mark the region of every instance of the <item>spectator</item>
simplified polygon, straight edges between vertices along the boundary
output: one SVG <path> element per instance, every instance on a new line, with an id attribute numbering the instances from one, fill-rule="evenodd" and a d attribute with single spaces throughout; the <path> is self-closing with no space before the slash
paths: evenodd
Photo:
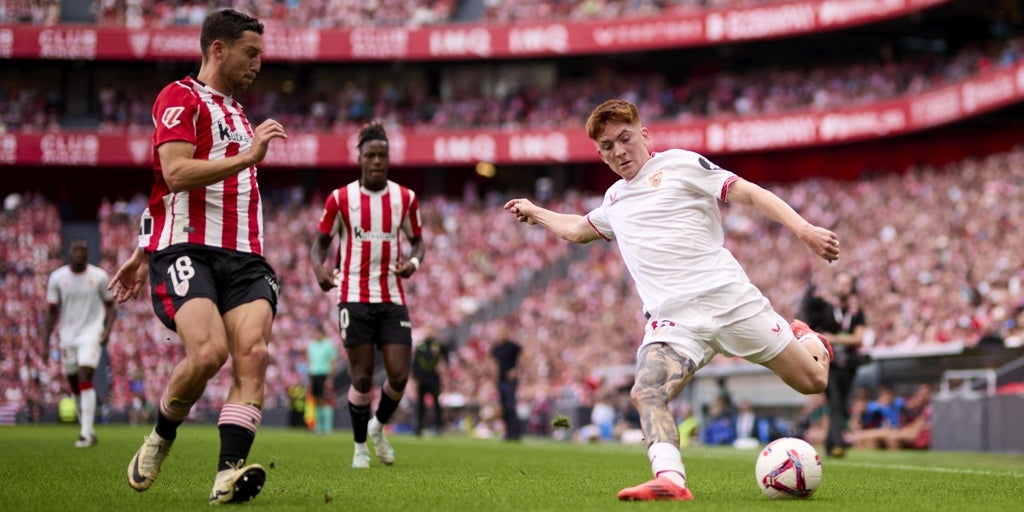
<path id="1" fill-rule="evenodd" d="M 432 417 L 434 424 L 434 434 L 439 435 L 444 431 L 444 421 L 440 399 L 441 389 L 441 379 L 438 369 L 440 362 L 448 360 L 448 349 L 432 334 L 427 336 L 419 343 L 414 352 L 412 369 L 417 388 L 417 407 L 416 436 L 422 436 L 428 396 L 432 407 Z"/>
<path id="2" fill-rule="evenodd" d="M 847 414 L 852 386 L 862 359 L 861 349 L 867 328 L 864 312 L 861 308 L 857 291 L 857 277 L 848 271 L 841 271 L 835 275 L 835 302 L 831 303 L 813 295 L 813 287 L 809 289 L 802 308 L 804 316 L 812 328 L 827 335 L 834 346 L 834 357 L 830 363 L 829 382 L 826 392 L 829 404 L 830 428 L 825 444 L 826 452 L 829 456 L 842 457 L 848 447 L 844 442 L 842 430 L 847 421 Z"/>
<path id="3" fill-rule="evenodd" d="M 500 400 L 501 414 L 505 429 L 503 439 L 509 441 L 517 441 L 521 439 L 522 431 L 517 406 L 517 392 L 519 384 L 518 362 L 522 351 L 521 345 L 506 336 L 502 337 L 492 349 L 491 354 L 497 363 L 498 371 L 497 387 L 499 392 Z"/>
<path id="4" fill-rule="evenodd" d="M 315 411 L 315 422 L 314 433 L 321 434 L 329 434 L 333 431 L 334 419 L 334 404 L 335 396 L 333 386 L 338 353 L 333 340 L 328 336 L 322 324 L 315 322 L 314 329 L 315 337 L 308 343 L 307 354 L 309 364 L 308 368 L 310 388 L 314 401 Z"/>
<path id="5" fill-rule="evenodd" d="M 736 439 L 736 417 L 732 414 L 724 397 L 719 394 L 710 405 L 705 415 L 707 421 L 702 430 L 701 435 L 701 443 L 707 445 L 731 445 Z"/>
<path id="6" fill-rule="evenodd" d="M 920 384 L 916 390 L 906 401 L 899 427 L 890 430 L 884 438 L 886 447 L 890 450 L 907 449 L 929 449 L 931 438 L 931 423 L 932 407 L 931 402 L 932 386 L 928 384 Z"/>
<path id="7" fill-rule="evenodd" d="M 892 432 L 901 426 L 900 422 L 903 415 L 903 399 L 897 396 L 892 388 L 884 385 L 879 391 L 875 400 L 868 402 L 861 416 L 860 429 L 853 433 L 853 440 L 852 445 L 856 448 L 872 450 L 883 447 L 886 439 Z"/>

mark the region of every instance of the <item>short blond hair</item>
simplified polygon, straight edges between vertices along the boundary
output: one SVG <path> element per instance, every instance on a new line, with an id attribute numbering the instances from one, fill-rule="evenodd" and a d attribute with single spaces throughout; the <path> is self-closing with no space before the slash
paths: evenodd
<path id="1" fill-rule="evenodd" d="M 621 99 L 612 99 L 602 103 L 595 108 L 588 118 L 586 125 L 586 130 L 589 138 L 596 142 L 598 138 L 608 124 L 623 123 L 639 126 L 641 124 L 639 112 L 635 104 L 629 101 Z"/>

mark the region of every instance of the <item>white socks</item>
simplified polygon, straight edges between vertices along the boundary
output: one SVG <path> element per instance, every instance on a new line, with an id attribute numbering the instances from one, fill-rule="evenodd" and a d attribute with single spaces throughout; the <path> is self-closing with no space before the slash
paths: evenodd
<path id="1" fill-rule="evenodd" d="M 94 428 L 94 424 L 96 409 L 96 393 L 95 389 L 92 388 L 81 391 L 80 421 L 81 427 L 81 437 L 88 438 L 95 435 Z"/>
<path id="2" fill-rule="evenodd" d="M 663 477 L 667 478 L 681 487 L 686 488 L 685 468 L 681 459 L 681 454 L 678 447 L 668 443 L 654 443 L 648 449 L 648 455 L 654 477 Z"/>

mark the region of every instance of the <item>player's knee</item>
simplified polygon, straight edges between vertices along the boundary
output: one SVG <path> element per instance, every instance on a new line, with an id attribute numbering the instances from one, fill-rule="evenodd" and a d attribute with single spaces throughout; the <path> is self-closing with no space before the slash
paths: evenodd
<path id="1" fill-rule="evenodd" d="M 207 379 L 211 378 L 217 374 L 222 366 L 226 363 L 228 356 L 226 351 L 211 349 L 204 349 L 188 356 L 190 365 L 195 371 Z"/>
<path id="2" fill-rule="evenodd" d="M 639 410 L 647 407 L 661 405 L 667 403 L 667 396 L 660 388 L 641 385 L 638 383 L 633 386 L 630 393 L 631 399 L 635 407 Z"/>
<path id="3" fill-rule="evenodd" d="M 793 387 L 799 392 L 806 395 L 820 394 L 824 392 L 828 384 L 827 377 L 827 372 L 823 371 L 818 371 L 807 374 L 797 381 Z"/>
<path id="4" fill-rule="evenodd" d="M 813 381 L 813 385 L 811 390 L 809 394 L 817 394 L 824 393 L 827 387 L 828 383 L 828 377 L 827 372 L 820 372 L 815 375 Z"/>
<path id="5" fill-rule="evenodd" d="M 267 345 L 264 343 L 256 343 L 249 346 L 250 347 L 238 356 L 245 359 L 246 366 L 252 368 L 258 368 L 265 369 L 269 363 L 269 351 Z"/>
<path id="6" fill-rule="evenodd" d="M 387 381 L 390 387 L 395 391 L 399 393 L 403 393 L 408 381 L 408 375 L 404 376 L 405 377 L 399 376 L 393 377 L 389 376 Z"/>
<path id="7" fill-rule="evenodd" d="M 371 389 L 372 383 L 372 379 L 370 375 L 364 376 L 357 376 L 353 375 L 352 382 L 352 386 L 357 392 L 362 393 L 369 393 Z"/>

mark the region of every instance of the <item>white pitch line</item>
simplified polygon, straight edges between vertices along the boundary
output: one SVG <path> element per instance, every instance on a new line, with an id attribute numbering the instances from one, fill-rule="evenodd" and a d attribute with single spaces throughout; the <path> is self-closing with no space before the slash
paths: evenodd
<path id="1" fill-rule="evenodd" d="M 953 468 L 922 466 L 918 466 L 899 464 L 894 465 L 890 464 L 869 463 L 847 462 L 838 463 L 844 466 L 849 466 L 873 468 L 888 469 L 898 469 L 902 470 L 960 474 L 1020 478 L 1024 478 L 1024 473 L 1020 473 L 1011 471 L 1000 471 L 969 469 L 961 468 Z"/>

